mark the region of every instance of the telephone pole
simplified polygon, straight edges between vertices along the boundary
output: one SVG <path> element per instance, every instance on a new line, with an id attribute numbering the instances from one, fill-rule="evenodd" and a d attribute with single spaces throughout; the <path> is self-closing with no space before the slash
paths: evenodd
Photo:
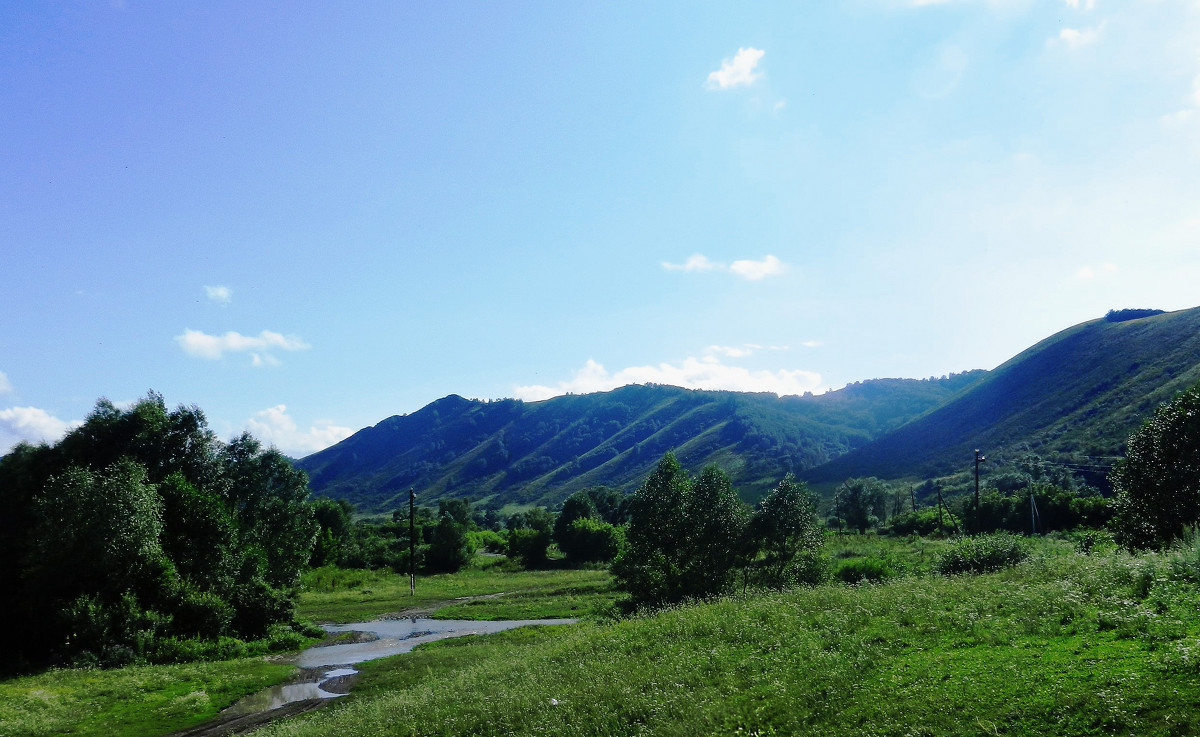
<path id="1" fill-rule="evenodd" d="M 981 463 L 986 461 L 986 457 L 981 455 L 979 449 L 975 449 L 974 454 L 975 499 L 976 511 L 976 534 L 981 534 L 982 530 L 981 521 L 981 515 L 979 481 L 979 467 Z"/>
<path id="2" fill-rule="evenodd" d="M 413 488 L 410 488 L 410 571 L 410 596 L 415 596 L 415 550 L 416 544 L 415 521 L 415 492 Z"/>

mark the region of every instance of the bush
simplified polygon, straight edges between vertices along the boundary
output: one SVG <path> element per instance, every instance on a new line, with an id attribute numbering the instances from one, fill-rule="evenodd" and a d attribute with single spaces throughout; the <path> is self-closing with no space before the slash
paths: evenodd
<path id="1" fill-rule="evenodd" d="M 876 583 L 900 574 L 899 567 L 893 561 L 872 557 L 859 557 L 843 561 L 838 567 L 835 576 L 844 583 L 853 584 L 864 582 Z"/>
<path id="2" fill-rule="evenodd" d="M 934 563 L 933 569 L 940 574 L 979 573 L 994 571 L 1014 566 L 1029 556 L 1024 540 L 1014 535 L 1003 532 L 956 540 Z"/>

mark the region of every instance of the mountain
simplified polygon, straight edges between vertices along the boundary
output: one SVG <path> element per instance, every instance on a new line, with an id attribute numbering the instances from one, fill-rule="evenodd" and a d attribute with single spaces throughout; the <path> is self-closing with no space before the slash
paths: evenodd
<path id="1" fill-rule="evenodd" d="M 812 483 L 834 483 L 857 476 L 929 478 L 969 468 L 977 447 L 993 461 L 1016 458 L 1029 451 L 1051 460 L 1093 472 L 1096 480 L 1102 480 L 1104 469 L 1123 453 L 1126 437 L 1161 403 L 1200 380 L 1200 308 L 1167 313 L 1150 310 L 1125 310 L 1068 328 L 1040 342 L 990 372 L 963 393 L 937 409 L 876 440 L 801 475 Z"/>
<path id="2" fill-rule="evenodd" d="M 562 396 L 539 402 L 470 400 L 450 395 L 411 414 L 390 417 L 296 463 L 310 475 L 310 487 L 319 495 L 347 499 L 363 512 L 387 512 L 403 502 L 411 486 L 426 504 L 446 496 L 473 498 L 498 508 L 508 503 L 555 503 L 576 490 L 601 485 L 630 491 L 638 486 L 665 452 L 673 449 L 686 467 L 696 470 L 713 461 L 729 472 L 738 488 L 751 499 L 762 494 L 788 472 L 813 468 L 866 443 L 940 405 L 982 379 L 986 372 L 978 371 L 931 379 L 884 379 L 860 382 L 826 394 L 782 397 L 766 394 L 690 390 L 661 385 L 634 385 L 602 393 Z"/>

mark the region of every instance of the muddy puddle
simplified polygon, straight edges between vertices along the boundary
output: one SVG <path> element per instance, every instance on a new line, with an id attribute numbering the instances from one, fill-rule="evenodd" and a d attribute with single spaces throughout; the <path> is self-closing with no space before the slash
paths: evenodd
<path id="1" fill-rule="evenodd" d="M 221 728 L 221 732 L 192 730 L 180 734 L 199 735 L 241 733 L 234 725 L 247 720 L 259 725 L 265 720 L 303 710 L 348 693 L 358 672 L 353 666 L 365 661 L 408 652 L 421 644 L 454 637 L 488 634 L 524 626 L 573 624 L 575 619 L 516 620 L 496 621 L 440 620 L 417 617 L 378 620 L 322 626 L 330 634 L 350 634 L 344 641 L 310 647 L 288 660 L 301 668 L 300 674 L 291 682 L 273 687 L 244 698 L 222 712 L 215 724 L 206 725 L 207 729 Z"/>

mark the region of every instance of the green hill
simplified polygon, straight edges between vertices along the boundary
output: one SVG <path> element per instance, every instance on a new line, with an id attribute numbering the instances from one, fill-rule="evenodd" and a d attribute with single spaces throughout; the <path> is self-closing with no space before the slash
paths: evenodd
<path id="1" fill-rule="evenodd" d="M 426 503 L 448 496 L 484 499 L 495 508 L 510 503 L 555 503 L 576 490 L 601 485 L 630 491 L 642 482 L 665 451 L 674 450 L 686 467 L 696 470 L 713 461 L 725 468 L 745 495 L 756 498 L 788 472 L 814 468 L 918 417 L 981 379 L 985 373 L 977 371 L 936 379 L 883 379 L 857 383 L 827 394 L 783 397 L 767 394 L 688 390 L 669 386 L 629 386 L 603 393 L 564 396 L 530 404 L 516 400 L 478 401 L 450 395 L 408 415 L 390 417 L 331 447 L 298 461 L 317 494 L 350 500 L 362 512 L 385 512 L 401 504 L 412 486 Z"/>
<path id="2" fill-rule="evenodd" d="M 994 461 L 1012 460 L 1027 452 L 1092 473 L 1097 479 L 1124 449 L 1125 439 L 1157 405 L 1200 380 L 1200 308 L 1168 313 L 1145 310 L 1111 312 L 1108 317 L 1076 325 L 1043 340 L 992 371 L 955 399 L 893 432 L 801 475 L 814 483 L 835 483 L 849 477 L 876 476 L 883 478 L 932 477 L 966 469 L 978 447 Z"/>

